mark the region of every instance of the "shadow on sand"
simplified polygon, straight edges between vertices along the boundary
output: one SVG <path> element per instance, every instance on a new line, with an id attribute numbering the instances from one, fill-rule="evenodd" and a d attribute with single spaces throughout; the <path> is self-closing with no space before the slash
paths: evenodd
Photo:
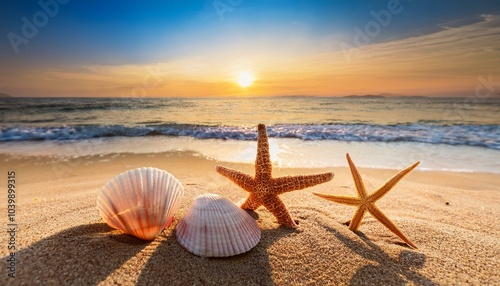
<path id="1" fill-rule="evenodd" d="M 268 252 L 268 247 L 281 238 L 289 235 L 297 231 L 284 227 L 279 227 L 275 229 L 263 230 L 261 235 L 261 239 L 257 246 L 248 252 L 240 255 L 226 258 L 205 258 L 196 256 L 186 251 L 176 240 L 175 231 L 172 231 L 164 242 L 158 247 L 141 272 L 137 285 L 253 285 L 273 285 Z"/>
<path id="2" fill-rule="evenodd" d="M 41 240 L 26 248 L 16 253 L 18 261 L 15 279 L 7 277 L 7 269 L 2 267 L 0 273 L 0 284 L 5 285 L 9 283 L 29 285 L 47 284 L 52 285 L 94 285 L 104 280 L 109 275 L 150 243 L 135 238 L 124 234 L 110 234 L 109 232 L 114 230 L 104 223 L 94 223 L 96 224 L 82 225 L 68 229 Z M 6 261 L 8 257 L 2 257 L 1 261 Z"/>
<path id="3" fill-rule="evenodd" d="M 124 234 L 120 234 L 103 222 L 70 228 L 43 239 L 16 253 L 17 262 L 15 279 L 7 277 L 7 267 L 2 267 L 0 271 L 0 285 L 48 285 L 96 285 L 103 281 L 128 261 L 152 243 Z M 157 247 L 142 269 L 136 269 L 140 272 L 138 281 L 122 281 L 128 284 L 145 285 L 198 285 L 202 284 L 245 285 L 269 285 L 273 284 L 267 248 L 280 238 L 291 234 L 296 231 L 283 227 L 262 231 L 262 236 L 258 245 L 247 253 L 227 258 L 204 258 L 196 256 L 186 251 L 176 240 L 175 231 L 171 231 L 167 236 Z M 4 256 L 1 261 L 5 261 L 10 257 Z"/>
<path id="4" fill-rule="evenodd" d="M 31 285 L 45 284 L 62 285 L 95 285 L 103 281 L 132 258 L 151 244 L 125 234 L 115 234 L 118 233 L 103 222 L 75 227 L 65 230 L 39 241 L 28 247 L 17 252 L 18 261 L 15 280 L 7 276 L 7 267 L 0 268 L 0 285 L 8 285 L 9 283 Z M 128 284 L 147 285 L 267 285 L 274 285 L 268 250 L 277 240 L 295 234 L 297 230 L 281 227 L 273 229 L 263 230 L 259 244 L 247 253 L 227 258 L 202 258 L 188 252 L 176 241 L 175 230 L 170 231 L 162 240 L 146 260 L 144 266 L 138 265 L 139 276 L 137 281 L 122 281 Z M 354 241 L 333 228 L 322 225 L 325 229 L 355 253 L 370 262 L 358 268 L 350 281 L 350 285 L 404 285 L 409 281 L 417 285 L 438 285 L 416 271 L 425 265 L 426 258 L 424 254 L 407 250 L 401 251 L 398 258 L 393 258 L 361 233 L 357 232 L 364 243 Z M 1 261 L 6 261 L 8 257 L 4 256 Z"/>
<path id="5" fill-rule="evenodd" d="M 411 269 L 419 269 L 424 266 L 426 258 L 424 254 L 412 251 L 404 250 L 400 252 L 398 259 L 393 259 L 379 247 L 369 239 L 361 232 L 357 231 L 356 233 L 366 244 L 362 244 L 352 240 L 331 227 L 322 226 L 327 230 L 336 236 L 339 240 L 353 251 L 353 252 L 367 260 L 374 262 L 376 264 L 368 264 L 357 269 L 353 277 L 351 278 L 350 285 L 405 285 L 408 283 L 402 278 L 404 277 L 416 285 L 439 285 Z M 400 244 L 405 246 L 407 244 Z"/>

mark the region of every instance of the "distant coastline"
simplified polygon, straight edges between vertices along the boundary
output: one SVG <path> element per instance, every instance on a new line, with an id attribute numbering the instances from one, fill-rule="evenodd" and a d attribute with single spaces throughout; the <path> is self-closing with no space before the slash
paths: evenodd
<path id="1" fill-rule="evenodd" d="M 346 96 L 343 96 L 343 98 L 364 98 L 371 99 L 386 98 L 386 96 L 380 95 L 350 95 Z"/>

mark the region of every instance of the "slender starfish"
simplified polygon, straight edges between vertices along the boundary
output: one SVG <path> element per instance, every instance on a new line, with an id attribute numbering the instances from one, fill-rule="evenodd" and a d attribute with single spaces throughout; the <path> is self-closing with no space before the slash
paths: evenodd
<path id="1" fill-rule="evenodd" d="M 357 231 L 360 225 L 364 215 L 367 210 L 380 222 L 409 245 L 410 247 L 417 248 L 397 227 L 375 204 L 376 201 L 384 196 L 390 190 L 405 176 L 413 170 L 420 162 L 417 162 L 411 166 L 401 171 L 390 179 L 382 186 L 379 189 L 368 195 L 361 177 L 356 167 L 347 153 L 346 157 L 354 180 L 358 195 L 358 197 L 343 196 L 314 193 L 316 195 L 322 198 L 335 202 L 350 205 L 358 206 L 358 207 L 351 220 L 348 228 L 352 231 Z"/>
<path id="2" fill-rule="evenodd" d="M 265 124 L 258 124 L 258 131 L 257 154 L 255 165 L 255 178 L 244 173 L 221 166 L 216 166 L 216 171 L 220 174 L 226 177 L 242 188 L 250 193 L 247 199 L 240 207 L 244 209 L 254 210 L 263 205 L 278 219 L 278 223 L 293 228 L 297 227 L 296 223 L 292 218 L 285 205 L 278 195 L 295 190 L 299 190 L 329 181 L 334 177 L 332 172 L 327 173 L 308 175 L 289 176 L 277 178 L 272 178 L 272 166 L 270 158 L 268 139 Z"/>

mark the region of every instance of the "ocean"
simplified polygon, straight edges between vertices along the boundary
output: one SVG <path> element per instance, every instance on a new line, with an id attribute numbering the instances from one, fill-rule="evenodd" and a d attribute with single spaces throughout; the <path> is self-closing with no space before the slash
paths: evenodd
<path id="1" fill-rule="evenodd" d="M 500 98 L 352 97 L 288 97 L 201 98 L 0 98 L 0 153 L 18 155 L 43 155 L 58 158 L 124 153 L 156 153 L 172 151 L 190 151 L 200 156 L 231 162 L 253 162 L 255 155 L 256 125 L 263 122 L 268 128 L 273 163 L 282 167 L 331 167 L 346 166 L 345 153 L 350 153 L 358 166 L 376 168 L 402 168 L 418 160 L 422 170 L 435 170 L 500 173 Z"/>

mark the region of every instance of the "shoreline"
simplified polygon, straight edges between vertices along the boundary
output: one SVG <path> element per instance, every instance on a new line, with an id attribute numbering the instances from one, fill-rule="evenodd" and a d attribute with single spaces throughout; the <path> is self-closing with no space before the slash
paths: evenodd
<path id="1" fill-rule="evenodd" d="M 345 153 L 350 153 L 357 166 L 361 167 L 379 169 L 399 169 L 407 167 L 417 161 L 421 162 L 416 170 L 438 171 L 464 173 L 483 173 L 500 174 L 500 150 L 487 149 L 482 147 L 437 145 L 420 143 L 402 142 L 398 143 L 374 142 L 314 141 L 305 141 L 298 139 L 270 138 L 271 160 L 275 166 L 287 168 L 330 168 L 347 167 Z M 189 152 L 213 160 L 235 163 L 254 164 L 256 152 L 254 140 L 236 140 L 198 139 L 186 137 L 152 136 L 150 137 L 122 137 L 104 138 L 76 141 L 64 141 L 0 142 L 2 149 L 0 156 L 28 157 L 33 156 L 45 156 L 65 160 L 78 157 L 118 155 L 123 154 L 150 156 L 160 156 L 165 153 L 172 152 Z"/>
<path id="2" fill-rule="evenodd" d="M 252 213 L 262 230 L 262 239 L 256 247 L 245 254 L 225 259 L 210 259 L 197 257 L 184 250 L 176 241 L 174 228 L 189 207 L 194 197 L 204 193 L 217 193 L 236 203 L 244 199 L 247 193 L 215 172 L 214 168 L 218 163 L 253 175 L 253 164 L 231 163 L 209 160 L 191 152 L 180 151 L 150 154 L 121 154 L 83 157 L 53 161 L 48 157 L 20 157 L 0 155 L 2 162 L 0 183 L 5 184 L 7 170 L 16 170 L 19 201 L 17 205 L 19 225 L 17 252 L 20 258 L 16 280 L 8 280 L 5 266 L 0 269 L 0 283 L 36 283 L 35 281 L 89 284 L 138 283 L 209 284 L 229 284 L 238 282 L 248 285 L 261 284 L 314 284 L 382 283 L 397 284 L 401 282 L 427 285 L 460 283 L 477 284 L 494 284 L 500 281 L 500 272 L 495 267 L 495 258 L 500 256 L 499 244 L 500 230 L 496 224 L 500 204 L 498 200 L 500 176 L 486 173 L 461 173 L 414 170 L 376 204 L 419 248 L 414 251 L 368 214 L 364 219 L 359 232 L 353 233 L 343 224 L 350 219 L 356 208 L 337 204 L 315 197 L 311 192 L 354 195 L 355 189 L 348 167 L 320 168 L 274 168 L 273 176 L 316 173 L 332 171 L 336 175 L 332 181 L 307 189 L 281 195 L 293 218 L 299 221 L 299 230 L 292 230 L 279 226 L 273 216 L 263 207 Z M 95 205 L 98 190 L 109 180 L 126 170 L 146 166 L 161 168 L 175 175 L 184 184 L 185 194 L 172 226 L 152 242 L 143 242 L 108 227 L 101 219 Z M 372 192 L 399 170 L 359 168 L 368 191 Z M 7 201 L 3 195 L 0 211 L 6 213 Z M 4 262 L 9 251 L 3 246 L 0 253 Z M 8 238 L 4 232 L 2 241 Z"/>
<path id="3" fill-rule="evenodd" d="M 246 170 L 251 176 L 253 172 L 253 163 L 221 161 L 206 157 L 194 151 L 168 151 L 156 153 L 117 153 L 102 155 L 89 155 L 72 158 L 68 157 L 57 157 L 46 155 L 26 155 L 22 156 L 14 155 L 0 154 L 0 159 L 3 163 L 3 171 L 19 168 L 39 168 L 37 166 L 49 166 L 37 172 L 43 171 L 47 174 L 28 177 L 27 183 L 33 183 L 42 177 L 60 179 L 67 179 L 78 174 L 77 168 L 95 165 L 101 168 L 113 167 L 117 175 L 130 169 L 147 166 L 140 164 L 151 162 L 151 167 L 166 168 L 173 166 L 178 163 L 177 159 L 184 158 L 191 160 L 206 162 L 210 166 L 225 165 Z M 500 191 L 500 177 L 497 173 L 466 171 L 431 170 L 424 170 L 416 168 L 406 180 L 411 180 L 416 182 L 434 184 L 445 186 L 450 184 L 458 188 L 475 189 L 475 183 L 467 183 L 468 180 L 479 181 L 487 185 L 491 182 L 491 188 Z M 297 173 L 301 170 L 311 170 L 311 172 L 338 172 L 347 173 L 351 177 L 348 166 L 306 167 L 280 167 L 273 162 L 273 170 L 278 176 Z M 393 174 L 402 169 L 394 168 L 359 167 L 360 171 L 367 174 L 374 174 L 382 173 Z M 454 177 L 464 177 L 464 182 L 449 180 Z M 429 180 L 425 177 L 433 174 L 438 175 Z M 176 171 L 165 170 L 177 176 Z M 214 170 L 210 170 L 213 174 L 218 175 Z M 174 162 L 169 162 L 170 158 L 174 158 Z M 336 175 L 333 180 L 339 179 Z M 106 171 L 111 175 L 112 171 Z M 90 172 L 91 175 L 98 172 Z"/>

